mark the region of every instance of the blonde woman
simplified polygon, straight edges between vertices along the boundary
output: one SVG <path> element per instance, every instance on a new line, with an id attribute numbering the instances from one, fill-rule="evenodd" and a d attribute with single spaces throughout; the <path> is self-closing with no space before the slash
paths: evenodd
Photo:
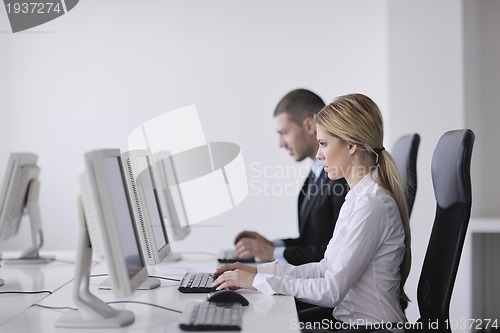
<path id="1" fill-rule="evenodd" d="M 263 264 L 253 267 L 238 263 L 221 267 L 215 273 L 219 277 L 213 282 L 217 289 L 228 288 L 234 289 L 243 288 L 257 290 L 266 294 L 284 294 L 293 296 L 299 300 L 323 307 L 334 308 L 331 319 L 338 322 L 361 325 L 368 328 L 376 323 L 406 322 L 406 318 L 400 306 L 400 298 L 407 299 L 403 287 L 409 272 L 411 259 L 409 221 L 404 193 L 394 161 L 383 145 L 383 123 L 380 111 L 375 102 L 363 94 L 351 94 L 338 97 L 315 116 L 319 149 L 316 157 L 322 161 L 330 179 L 346 178 L 350 188 L 340 212 L 335 230 L 326 250 L 324 259 L 318 263 L 311 263 L 298 266 L 273 263 Z"/>

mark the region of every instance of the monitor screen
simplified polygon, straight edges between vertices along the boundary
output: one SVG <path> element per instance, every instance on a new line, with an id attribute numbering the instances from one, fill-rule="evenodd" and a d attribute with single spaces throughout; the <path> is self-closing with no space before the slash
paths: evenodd
<path id="1" fill-rule="evenodd" d="M 105 174 L 106 185 L 109 189 L 111 204 L 111 208 L 116 219 L 119 241 L 124 257 L 129 278 L 133 278 L 144 266 L 144 265 L 134 229 L 134 223 L 125 186 L 123 179 L 119 157 L 108 157 L 103 159 L 103 163 Z"/>
<path id="2" fill-rule="evenodd" d="M 32 180 L 38 179 L 39 169 L 36 164 L 37 159 L 37 155 L 29 153 L 11 153 L 0 192 L 0 240 L 2 240 L 14 237 L 18 232 L 20 223 L 24 213 L 29 185 Z"/>
<path id="3" fill-rule="evenodd" d="M 120 152 L 117 148 L 93 151 L 86 154 L 87 169 L 89 186 L 83 185 L 82 192 L 90 189 L 91 195 L 83 194 L 85 213 L 90 212 L 95 218 L 86 219 L 91 243 L 104 248 L 105 255 L 114 289 L 118 295 L 126 296 L 131 294 L 142 283 L 147 279 L 147 269 L 139 243 L 139 238 L 129 194 Z M 92 200 L 84 200 L 90 196 Z M 91 209 L 86 208 L 91 205 Z"/>
<path id="4" fill-rule="evenodd" d="M 162 205 L 164 218 L 167 222 L 167 224 L 171 229 L 175 240 L 181 240 L 187 237 L 190 232 L 190 227 L 184 205 L 181 192 L 178 186 L 179 180 L 178 182 L 177 173 L 171 156 L 167 154 L 160 154 L 156 156 L 156 162 L 152 168 L 155 178 L 159 180 L 159 186 L 158 184 L 160 204 Z"/>
<path id="5" fill-rule="evenodd" d="M 157 190 L 155 189 L 153 180 L 149 165 L 146 157 L 138 157 L 138 164 L 143 166 L 142 171 L 137 179 L 138 186 L 142 187 L 149 220 L 150 220 L 154 238 L 157 248 L 160 250 L 168 244 L 168 238 L 164 224 L 161 209 L 159 205 Z"/>
<path id="6" fill-rule="evenodd" d="M 151 165 L 148 152 L 143 150 L 130 151 L 123 154 L 123 160 L 127 174 L 128 187 L 134 209 L 141 244 L 147 264 L 156 264 L 162 261 L 171 253 L 170 246 L 164 219 L 160 205 L 154 177 L 151 171 Z"/>

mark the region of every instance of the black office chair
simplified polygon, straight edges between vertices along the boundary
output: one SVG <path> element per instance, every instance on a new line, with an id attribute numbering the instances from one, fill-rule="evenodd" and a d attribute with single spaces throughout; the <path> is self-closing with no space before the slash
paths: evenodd
<path id="1" fill-rule="evenodd" d="M 401 137 L 396 141 L 391 151 L 392 158 L 394 158 L 404 182 L 406 183 L 406 189 L 405 193 L 409 215 L 411 216 L 411 214 L 415 199 L 417 187 L 417 157 L 420 140 L 419 134 L 409 134 Z"/>
<path id="2" fill-rule="evenodd" d="M 437 204 L 435 218 L 419 281 L 417 292 L 417 297 L 420 315 L 419 321 L 427 328 L 429 323 L 439 323 L 439 330 L 428 330 L 436 332 L 452 332 L 444 321 L 449 320 L 449 307 L 462 250 L 470 217 L 472 200 L 470 170 L 471 157 L 475 136 L 470 129 L 447 131 L 440 139 L 435 149 L 432 160 L 431 170 L 435 196 Z"/>

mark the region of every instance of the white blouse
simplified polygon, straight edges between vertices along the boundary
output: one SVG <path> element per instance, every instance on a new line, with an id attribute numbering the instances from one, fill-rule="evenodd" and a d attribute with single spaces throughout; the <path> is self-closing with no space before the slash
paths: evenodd
<path id="1" fill-rule="evenodd" d="M 402 262 L 405 250 L 404 240 L 405 235 L 398 207 L 394 199 L 371 178 L 377 176 L 377 170 L 363 177 L 347 194 L 339 215 L 334 232 L 325 252 L 325 258 L 318 263 L 310 263 L 298 266 L 288 264 L 266 263 L 257 266 L 257 274 L 252 285 L 259 291 L 266 294 L 284 294 L 293 296 L 302 301 L 326 307 L 334 307 L 333 317 L 344 322 L 355 321 L 366 324 L 380 322 L 405 322 L 406 318 L 399 304 L 400 282 L 399 266 Z"/>

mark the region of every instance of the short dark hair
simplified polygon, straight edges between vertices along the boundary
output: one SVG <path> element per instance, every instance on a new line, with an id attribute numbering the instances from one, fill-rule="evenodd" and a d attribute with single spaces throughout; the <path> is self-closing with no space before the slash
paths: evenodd
<path id="1" fill-rule="evenodd" d="M 294 122 L 300 126 L 305 118 L 312 117 L 324 107 L 325 107 L 324 101 L 316 94 L 311 91 L 304 89 L 294 89 L 284 96 L 278 104 L 274 112 L 274 117 L 284 113 L 288 114 L 290 120 Z"/>

